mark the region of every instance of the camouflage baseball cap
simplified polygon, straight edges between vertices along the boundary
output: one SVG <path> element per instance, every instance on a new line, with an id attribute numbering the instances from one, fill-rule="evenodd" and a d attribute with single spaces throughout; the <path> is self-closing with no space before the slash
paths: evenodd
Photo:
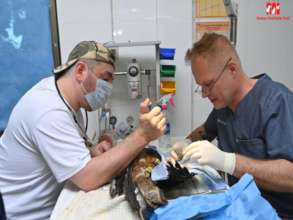
<path id="1" fill-rule="evenodd" d="M 106 47 L 102 44 L 98 43 L 94 41 L 81 41 L 83 42 L 78 43 L 75 47 L 70 53 L 68 57 L 68 59 L 66 63 L 55 68 L 54 70 L 54 74 L 59 74 L 73 66 L 78 60 L 82 58 L 87 59 L 95 60 L 100 62 L 104 62 L 112 65 L 114 67 L 115 57 L 111 50 Z"/>

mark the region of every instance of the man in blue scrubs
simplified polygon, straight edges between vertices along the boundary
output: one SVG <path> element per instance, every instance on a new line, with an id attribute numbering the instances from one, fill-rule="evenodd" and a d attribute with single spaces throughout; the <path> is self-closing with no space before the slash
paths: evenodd
<path id="1" fill-rule="evenodd" d="M 293 93 L 283 85 L 274 81 L 267 75 L 263 74 L 250 78 L 243 71 L 237 52 L 226 37 L 214 33 L 204 34 L 201 40 L 194 44 L 192 49 L 187 51 L 186 58 L 190 62 L 195 81 L 199 86 L 196 91 L 201 94 L 203 98 L 208 98 L 212 103 L 214 108 L 204 124 L 189 134 L 185 140 L 175 143 L 173 147 L 175 157 L 191 158 L 202 164 L 210 165 L 216 169 L 229 174 L 229 184 L 234 184 L 243 174 L 248 173 L 252 174 L 264 197 L 268 200 L 282 218 L 287 219 L 293 219 L 293 122 Z M 210 142 L 217 137 L 217 146 Z"/>

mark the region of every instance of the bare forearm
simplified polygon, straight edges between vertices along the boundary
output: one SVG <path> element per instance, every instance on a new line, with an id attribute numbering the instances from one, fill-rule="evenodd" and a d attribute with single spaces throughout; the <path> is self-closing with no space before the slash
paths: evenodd
<path id="1" fill-rule="evenodd" d="M 95 189 L 101 186 L 109 181 L 123 169 L 127 167 L 129 164 L 138 154 L 146 145 L 149 142 L 140 134 L 140 130 L 138 129 L 130 135 L 124 140 L 110 150 L 98 156 L 91 159 L 86 166 L 79 175 L 84 175 L 85 177 L 83 182 L 79 183 L 79 187 L 86 191 Z"/>
<path id="2" fill-rule="evenodd" d="M 245 173 L 249 173 L 253 175 L 256 181 L 257 185 L 267 190 L 282 192 L 293 192 L 293 162 L 284 159 L 268 160 L 257 160 L 240 155 L 236 154 L 236 165 L 234 175 L 239 178 Z"/>
<path id="3" fill-rule="evenodd" d="M 87 163 L 85 167 L 81 169 L 78 173 L 71 177 L 71 181 L 75 184 L 82 189 L 87 191 L 95 189 L 109 181 L 123 169 L 128 166 L 131 162 L 147 144 L 148 142 L 157 138 L 161 136 L 164 131 L 166 126 L 165 124 L 166 120 L 164 116 L 159 107 L 155 107 L 150 111 L 148 111 L 150 103 L 149 99 L 144 100 L 140 105 L 139 129 L 138 128 L 122 142 L 117 145 L 117 146 L 110 149 L 100 155 L 93 158 Z"/>
<path id="4" fill-rule="evenodd" d="M 115 147 L 114 148 L 120 147 L 123 148 L 122 151 L 126 151 L 123 149 L 126 148 L 130 151 L 125 155 L 125 160 L 121 166 L 118 166 L 117 172 L 115 172 L 114 176 L 118 175 L 118 174 L 128 166 L 144 148 L 149 142 L 149 141 L 144 139 L 142 135 L 141 136 L 139 130 L 136 130 L 133 134 L 129 135 L 124 141 L 120 143 Z M 130 145 L 132 149 L 130 149 Z M 119 153 L 115 154 L 118 155 L 118 154 Z"/>

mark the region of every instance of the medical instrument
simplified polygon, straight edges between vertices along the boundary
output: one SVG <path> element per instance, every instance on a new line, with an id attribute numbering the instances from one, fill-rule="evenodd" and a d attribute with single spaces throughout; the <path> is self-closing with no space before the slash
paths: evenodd
<path id="1" fill-rule="evenodd" d="M 137 62 L 136 59 L 132 59 L 132 61 L 128 66 L 127 71 L 128 89 L 129 98 L 134 99 L 140 98 L 142 93 L 141 90 L 141 75 L 140 66 Z"/>
<path id="2" fill-rule="evenodd" d="M 110 116 L 109 120 L 109 124 L 111 125 L 113 130 L 115 130 L 115 126 L 117 122 L 117 117 L 115 116 Z"/>

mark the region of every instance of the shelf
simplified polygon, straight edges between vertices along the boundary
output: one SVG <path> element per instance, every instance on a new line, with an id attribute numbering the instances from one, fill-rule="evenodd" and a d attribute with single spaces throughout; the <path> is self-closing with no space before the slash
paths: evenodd
<path id="1" fill-rule="evenodd" d="M 163 94 L 175 94 L 176 92 L 176 82 L 174 81 L 162 81 L 160 84 L 160 93 Z"/>
<path id="2" fill-rule="evenodd" d="M 160 44 L 162 42 L 160 41 L 150 41 L 134 42 L 129 41 L 127 42 L 122 42 L 118 43 L 112 42 L 106 43 L 105 46 L 110 48 L 123 47 L 127 47 L 144 46 L 155 46 Z"/>

